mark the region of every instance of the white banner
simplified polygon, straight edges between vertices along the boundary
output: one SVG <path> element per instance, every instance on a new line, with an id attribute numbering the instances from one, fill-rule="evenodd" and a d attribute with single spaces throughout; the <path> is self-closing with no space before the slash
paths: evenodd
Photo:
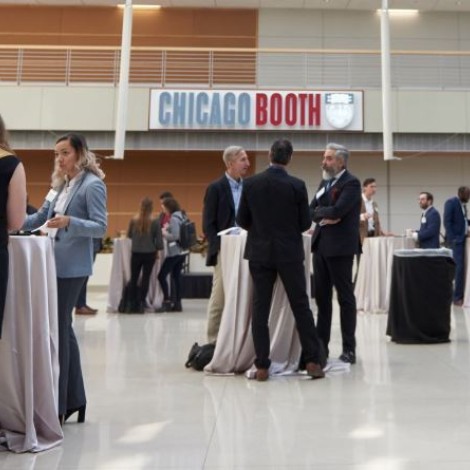
<path id="1" fill-rule="evenodd" d="M 255 91 L 237 90 L 233 91 L 223 90 L 184 90 L 152 89 L 150 99 L 149 129 L 182 130 L 277 130 L 322 131 L 330 130 L 363 131 L 363 91 L 308 91 L 304 90 L 292 91 L 271 91 L 259 90 Z"/>

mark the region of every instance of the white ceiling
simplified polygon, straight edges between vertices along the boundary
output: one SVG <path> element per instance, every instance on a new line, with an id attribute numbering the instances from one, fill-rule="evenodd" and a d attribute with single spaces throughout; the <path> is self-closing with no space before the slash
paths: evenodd
<path id="1" fill-rule="evenodd" d="M 133 4 L 158 4 L 164 7 L 195 7 L 218 8 L 249 8 L 253 9 L 264 8 L 297 8 L 333 10 L 375 10 L 383 5 L 381 0 L 134 0 Z M 389 0 L 389 8 L 418 9 L 424 11 L 465 11 L 470 12 L 470 0 Z M 114 6 L 125 2 L 125 0 L 0 0 L 0 5 L 58 5 L 81 6 Z"/>

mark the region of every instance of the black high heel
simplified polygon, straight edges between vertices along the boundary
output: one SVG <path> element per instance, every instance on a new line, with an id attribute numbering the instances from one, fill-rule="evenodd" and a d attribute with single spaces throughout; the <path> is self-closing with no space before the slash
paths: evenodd
<path id="1" fill-rule="evenodd" d="M 78 416 L 77 421 L 79 423 L 84 423 L 85 419 L 86 405 L 81 406 L 81 407 L 70 410 L 68 410 L 64 417 L 64 422 L 66 422 L 71 415 L 76 412 L 78 412 Z"/>

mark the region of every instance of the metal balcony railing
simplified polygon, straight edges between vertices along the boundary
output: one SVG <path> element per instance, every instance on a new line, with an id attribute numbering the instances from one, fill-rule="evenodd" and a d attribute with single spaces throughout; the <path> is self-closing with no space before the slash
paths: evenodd
<path id="1" fill-rule="evenodd" d="M 132 86 L 220 88 L 312 88 L 379 89 L 381 85 L 380 52 L 369 50 L 262 49 L 179 48 L 137 47 L 132 49 L 129 81 Z M 12 46 L 0 45 L 0 84 L 15 84 L 19 85 L 47 83 L 64 85 L 105 84 L 116 85 L 119 81 L 120 47 Z M 430 89 L 467 89 L 470 82 L 470 52 L 460 51 L 393 51 L 392 56 L 392 84 L 393 88 Z"/>

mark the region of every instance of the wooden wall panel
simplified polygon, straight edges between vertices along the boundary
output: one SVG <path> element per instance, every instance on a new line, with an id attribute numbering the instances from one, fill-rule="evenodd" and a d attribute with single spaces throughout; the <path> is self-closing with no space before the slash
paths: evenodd
<path id="1" fill-rule="evenodd" d="M 5 6 L 0 6 L 0 18 L 2 18 L 2 28 L 0 32 L 0 44 L 10 44 L 120 46 L 123 10 L 115 7 L 30 6 Z M 178 9 L 165 8 L 158 10 L 133 11 L 133 46 L 192 47 L 257 47 L 257 11 L 244 9 L 240 10 L 220 9 Z"/>
<path id="2" fill-rule="evenodd" d="M 155 213 L 160 212 L 159 195 L 164 191 L 171 191 L 191 218 L 196 222 L 198 233 L 202 235 L 202 211 L 204 194 L 208 184 L 222 175 L 226 170 L 221 157 L 223 150 L 216 152 L 179 152 L 129 151 L 123 161 L 103 160 L 102 167 L 106 174 L 105 180 L 108 193 L 108 235 L 114 237 L 122 230 L 126 230 L 131 217 L 138 211 L 141 199 L 147 196 L 153 199 Z M 50 177 L 53 166 L 53 151 L 43 151 L 19 150 L 18 155 L 24 163 L 26 170 L 30 203 L 39 208 L 49 188 Z M 255 159 L 254 153 L 250 158 L 252 165 L 250 169 L 254 173 Z M 110 150 L 101 150 L 96 153 L 111 153 Z"/>

